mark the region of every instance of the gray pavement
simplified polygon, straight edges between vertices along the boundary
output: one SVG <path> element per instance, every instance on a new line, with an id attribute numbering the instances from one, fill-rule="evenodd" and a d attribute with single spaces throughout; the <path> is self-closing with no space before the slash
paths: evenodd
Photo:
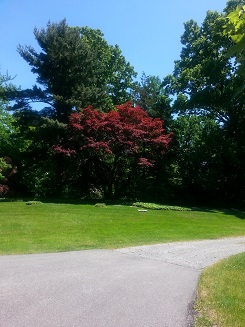
<path id="1" fill-rule="evenodd" d="M 166 327 L 182 327 L 191 326 L 192 322 L 191 308 L 195 297 L 195 293 L 199 275 L 203 268 L 225 257 L 245 251 L 245 237 L 209 241 L 172 243 L 112 250 L 92 250 L 58 253 L 12 256 L 0 256 L 0 327 Z"/>

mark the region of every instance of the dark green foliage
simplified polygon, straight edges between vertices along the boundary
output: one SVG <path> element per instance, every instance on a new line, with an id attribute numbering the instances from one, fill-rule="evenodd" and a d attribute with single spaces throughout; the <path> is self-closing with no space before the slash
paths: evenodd
<path id="1" fill-rule="evenodd" d="M 63 137 L 66 125 L 57 121 L 42 116 L 39 112 L 31 110 L 22 110 L 15 114 L 16 122 L 18 129 L 15 136 L 19 139 L 23 146 L 19 154 L 18 177 L 16 181 L 16 192 L 23 194 L 35 195 L 35 197 L 60 196 L 60 188 L 62 184 L 62 160 L 57 160 L 52 155 L 52 148 L 53 144 Z"/>
<path id="2" fill-rule="evenodd" d="M 240 0 L 228 1 L 223 13 L 209 11 L 201 25 L 193 20 L 186 22 L 181 40 L 183 47 L 179 59 L 175 63 L 174 72 L 162 81 L 158 76 L 142 75 L 141 82 L 133 82 L 136 75 L 132 66 L 127 62 L 118 46 L 112 46 L 107 43 L 102 32 L 88 27 L 69 27 L 65 19 L 58 23 L 48 23 L 46 28 L 33 30 L 39 49 L 29 46 L 19 46 L 18 51 L 37 76 L 37 84 L 30 89 L 20 90 L 10 85 L 8 76 L 0 76 L 0 158 L 10 157 L 12 167 L 18 166 L 18 174 L 8 180 L 17 193 L 39 197 L 81 197 L 99 199 L 106 197 L 124 197 L 156 202 L 176 201 L 221 202 L 225 204 L 243 203 L 245 196 L 245 97 L 243 68 L 244 60 L 244 3 Z M 132 99 L 130 104 L 135 113 L 139 112 L 138 105 L 145 111 L 156 135 L 159 128 L 153 124 L 155 118 L 160 119 L 165 131 L 171 134 L 171 147 L 167 151 L 158 151 L 159 139 L 152 140 L 153 132 L 144 138 L 142 133 L 148 132 L 148 126 L 136 119 L 134 123 L 118 119 L 115 105 L 120 105 Z M 44 108 L 38 112 L 31 108 L 34 102 L 43 102 Z M 8 111 L 8 100 L 15 100 L 13 116 Z M 81 118 L 86 112 L 92 114 L 88 121 Z M 78 121 L 71 122 L 76 116 Z"/>
<path id="3" fill-rule="evenodd" d="M 14 152 L 17 150 L 18 146 L 16 139 L 14 137 L 14 130 L 15 132 L 14 123 L 14 119 L 12 115 L 8 112 L 8 108 L 9 104 L 7 98 L 8 93 L 17 89 L 10 83 L 12 79 L 9 75 L 2 75 L 0 72 L 0 156 L 13 156 Z"/>
<path id="4" fill-rule="evenodd" d="M 7 93 L 16 89 L 11 83 L 12 78 L 9 76 L 0 74 L 0 196 L 4 196 L 9 193 L 11 182 L 13 178 L 17 171 L 16 168 L 16 160 L 18 156 L 19 148 L 20 144 L 15 135 L 15 128 L 14 124 L 15 120 L 11 114 L 7 110 L 9 104 L 7 98 Z"/>
<path id="5" fill-rule="evenodd" d="M 183 46 L 179 60 L 175 62 L 175 67 L 173 75 L 166 77 L 164 83 L 165 91 L 176 98 L 173 104 L 173 111 L 180 116 L 174 121 L 172 126 L 176 136 L 177 146 L 177 169 L 179 175 L 182 192 L 190 192 L 201 199 L 225 199 L 229 201 L 241 200 L 245 198 L 245 155 L 245 132 L 245 119 L 244 92 L 237 92 L 243 85 L 244 81 L 237 73 L 237 65 L 235 59 L 227 57 L 227 52 L 232 44 L 231 39 L 223 33 L 226 17 L 225 13 L 209 12 L 200 27 L 193 19 L 185 24 L 185 31 L 181 39 Z"/>
<path id="6" fill-rule="evenodd" d="M 165 93 L 162 83 L 161 79 L 157 76 L 148 76 L 143 72 L 141 79 L 141 81 L 137 83 L 133 92 L 134 102 L 138 105 L 144 110 L 152 117 L 158 117 L 164 119 L 165 125 L 167 127 L 169 126 L 169 122 L 171 119 L 171 114 L 170 99 Z"/>
<path id="7" fill-rule="evenodd" d="M 58 23 L 53 23 L 49 22 L 46 29 L 34 29 L 34 35 L 42 52 L 37 52 L 32 46 L 19 46 L 18 51 L 32 68 L 32 72 L 37 74 L 37 82 L 43 86 L 43 90 L 36 86 L 29 90 L 21 91 L 11 95 L 17 100 L 16 108 L 26 106 L 28 102 L 39 101 L 47 104 L 53 112 L 53 118 L 57 118 L 59 121 L 66 122 L 69 115 L 73 111 L 91 105 L 101 109 L 110 108 L 115 104 L 120 104 L 130 99 L 130 90 L 133 86 L 133 79 L 136 75 L 133 68 L 125 59 L 118 46 L 112 46 L 108 44 L 100 30 L 95 30 L 88 27 L 69 27 L 65 19 Z"/>

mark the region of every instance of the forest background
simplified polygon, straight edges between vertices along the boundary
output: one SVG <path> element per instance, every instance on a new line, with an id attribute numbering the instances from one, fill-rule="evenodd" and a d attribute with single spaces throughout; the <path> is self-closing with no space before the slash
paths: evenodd
<path id="1" fill-rule="evenodd" d="M 0 159 L 1 196 L 19 196 L 74 198 L 118 198 L 150 200 L 157 202 L 187 202 L 243 205 L 245 180 L 244 131 L 245 126 L 243 50 L 244 46 L 244 1 L 228 1 L 222 12 L 208 11 L 201 24 L 191 19 L 184 24 L 184 32 L 181 37 L 182 48 L 179 59 L 174 62 L 173 73 L 163 77 L 144 73 L 139 77 L 133 66 L 129 63 L 118 45 L 110 45 L 101 30 L 88 27 L 70 27 L 65 19 L 58 22 L 49 21 L 45 28 L 34 28 L 36 46 L 18 45 L 18 53 L 30 66 L 37 83 L 28 87 L 18 87 L 7 73 L 1 74 Z"/>

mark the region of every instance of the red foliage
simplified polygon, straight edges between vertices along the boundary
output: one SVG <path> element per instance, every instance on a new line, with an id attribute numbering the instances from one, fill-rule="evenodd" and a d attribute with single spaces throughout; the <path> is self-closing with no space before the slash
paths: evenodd
<path id="1" fill-rule="evenodd" d="M 0 184 L 0 196 L 4 196 L 5 195 L 9 192 L 9 188 L 8 185 L 4 185 Z"/>
<path id="2" fill-rule="evenodd" d="M 17 172 L 17 167 L 12 165 L 12 159 L 6 156 L 2 158 L 7 165 L 8 166 L 1 171 L 0 170 L 1 174 L 2 172 L 3 178 L 1 178 L 0 191 L 0 196 L 5 196 L 9 191 L 9 187 L 7 184 L 9 180 L 9 178 L 16 174 Z"/>
<path id="3" fill-rule="evenodd" d="M 67 149 L 61 146 L 60 146 L 54 145 L 56 146 L 53 146 L 54 151 L 58 153 L 60 153 L 66 156 L 70 157 L 71 155 L 76 153 L 76 151 L 74 150 L 72 150 L 68 148 Z"/>
<path id="4" fill-rule="evenodd" d="M 154 165 L 154 161 L 151 160 L 151 162 L 149 159 L 145 158 L 139 158 L 138 163 L 140 166 L 151 167 L 155 166 Z"/>
<path id="5" fill-rule="evenodd" d="M 153 119 L 147 116 L 146 112 L 139 107 L 132 107 L 130 103 L 126 103 L 107 113 L 100 112 L 89 107 L 78 113 L 71 114 L 68 126 L 68 137 L 63 144 L 54 147 L 55 151 L 64 155 L 69 156 L 75 155 L 82 151 L 89 151 L 95 155 L 111 155 L 116 157 L 129 156 L 136 156 L 139 166 L 152 167 L 155 165 L 152 159 L 156 153 L 164 154 L 172 138 L 172 134 L 166 134 L 163 125 L 163 121 L 158 118 Z"/>
<path id="6" fill-rule="evenodd" d="M 172 139 L 172 135 L 166 133 L 163 127 L 163 122 L 161 119 L 148 117 L 147 113 L 139 107 L 133 108 L 130 103 L 125 103 L 106 113 L 98 111 L 89 107 L 84 109 L 80 112 L 71 114 L 67 127 L 66 137 L 60 143 L 53 147 L 54 151 L 67 158 L 61 161 L 63 179 L 74 185 L 83 185 L 88 187 L 91 183 L 100 189 L 102 188 L 105 196 L 110 197 L 117 194 L 124 193 L 125 185 L 131 184 L 127 186 L 129 194 L 133 190 L 138 193 L 139 188 L 144 189 L 144 183 L 150 175 L 152 180 L 159 175 L 159 170 L 162 164 L 162 159 Z"/>

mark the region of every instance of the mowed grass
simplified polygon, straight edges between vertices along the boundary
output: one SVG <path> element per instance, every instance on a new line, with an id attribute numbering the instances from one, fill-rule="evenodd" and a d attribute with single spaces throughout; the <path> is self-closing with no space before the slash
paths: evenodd
<path id="1" fill-rule="evenodd" d="M 66 204 L 48 203 L 28 205 L 24 202 L 0 202 L 0 254 L 11 254 L 52 252 L 101 248 L 113 248 L 165 242 L 208 239 L 245 235 L 245 213 L 239 212 L 210 210 L 186 211 L 177 211 L 147 210 L 147 212 L 139 212 L 138 208 L 122 205 L 108 205 L 104 207 L 97 207 L 93 205 L 77 204 Z"/>
<path id="2" fill-rule="evenodd" d="M 199 316 L 196 320 L 195 326 L 198 327 L 218 326 L 227 327 L 245 327 L 245 253 L 242 253 L 221 261 L 205 270 L 201 275 L 198 288 L 198 297 L 195 305 L 198 312 Z"/>

